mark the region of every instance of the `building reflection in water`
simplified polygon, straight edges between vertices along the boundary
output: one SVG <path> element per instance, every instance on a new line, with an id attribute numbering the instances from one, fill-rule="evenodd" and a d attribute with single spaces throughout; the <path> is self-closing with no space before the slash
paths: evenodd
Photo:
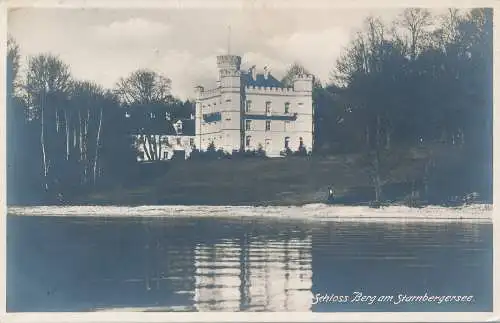
<path id="1" fill-rule="evenodd" d="M 311 235 L 300 238 L 283 237 L 283 240 L 269 240 L 261 241 L 248 236 L 241 239 L 224 240 L 214 244 L 198 244 L 195 248 L 195 279 L 194 306 L 199 311 L 310 311 L 312 306 L 312 276 Z"/>

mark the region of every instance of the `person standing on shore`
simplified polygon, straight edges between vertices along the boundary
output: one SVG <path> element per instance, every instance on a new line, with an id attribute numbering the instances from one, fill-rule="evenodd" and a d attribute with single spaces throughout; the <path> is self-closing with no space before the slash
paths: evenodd
<path id="1" fill-rule="evenodd" d="M 333 202 L 335 198 L 334 191 L 332 186 L 329 186 L 328 189 L 328 202 L 331 203 Z"/>

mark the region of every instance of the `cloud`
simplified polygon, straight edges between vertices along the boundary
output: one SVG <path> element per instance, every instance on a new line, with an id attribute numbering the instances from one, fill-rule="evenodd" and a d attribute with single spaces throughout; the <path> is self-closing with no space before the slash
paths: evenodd
<path id="1" fill-rule="evenodd" d="M 214 87 L 217 75 L 216 54 L 204 57 L 197 57 L 192 52 L 185 50 L 168 50 L 160 53 L 161 58 L 153 63 L 151 66 L 154 70 L 172 79 L 172 94 L 183 99 L 189 98 L 194 96 L 194 87 L 199 84 L 206 86 L 207 88 Z"/>
<path id="2" fill-rule="evenodd" d="M 279 78 L 283 76 L 289 64 L 286 60 L 274 58 L 262 52 L 245 52 L 242 58 L 242 69 L 247 69 L 256 64 L 257 72 L 262 72 L 264 66 L 268 66 L 271 70 L 271 73 Z"/>
<path id="3" fill-rule="evenodd" d="M 103 25 L 93 26 L 92 28 L 96 37 L 106 41 L 111 39 L 114 41 L 122 39 L 127 40 L 133 39 L 135 41 L 143 39 L 146 40 L 153 38 L 162 37 L 166 35 L 170 32 L 171 28 L 170 26 L 162 23 L 141 18 L 129 18 L 131 19 L 120 21 L 115 21 L 107 25 Z"/>
<path id="4" fill-rule="evenodd" d="M 282 57 L 284 61 L 300 63 L 323 81 L 329 81 L 330 71 L 334 68 L 336 60 L 339 56 L 346 45 L 350 42 L 350 32 L 341 27 L 336 27 L 316 32 L 296 32 L 290 35 L 284 36 L 277 36 L 270 39 L 267 44 L 278 54 Z"/>

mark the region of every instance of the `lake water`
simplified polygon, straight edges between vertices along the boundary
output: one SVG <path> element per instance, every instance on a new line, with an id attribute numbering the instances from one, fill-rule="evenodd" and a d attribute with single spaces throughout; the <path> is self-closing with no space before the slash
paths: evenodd
<path id="1" fill-rule="evenodd" d="M 40 217 L 8 215 L 7 220 L 7 311 L 87 311 L 116 309 L 162 311 L 301 311 L 328 312 L 355 311 L 492 311 L 492 224 L 470 223 L 402 223 L 309 222 L 297 220 L 280 221 L 269 219 L 157 218 Z M 426 294 L 430 296 L 470 296 L 469 301 L 426 302 L 413 300 L 400 302 L 399 294 L 417 296 Z M 377 297 L 375 302 L 354 300 L 355 293 Z M 318 302 L 317 294 L 330 296 L 328 301 Z M 332 295 L 350 297 L 342 303 Z M 393 296 L 385 301 L 378 296 Z"/>

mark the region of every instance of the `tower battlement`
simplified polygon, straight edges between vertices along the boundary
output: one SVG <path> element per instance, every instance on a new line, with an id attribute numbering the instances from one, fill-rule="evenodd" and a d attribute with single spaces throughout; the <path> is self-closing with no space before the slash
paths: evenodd
<path id="1" fill-rule="evenodd" d="M 241 56 L 233 55 L 228 55 L 230 54 L 226 55 L 221 55 L 217 56 L 217 65 L 219 69 L 226 69 L 239 70 L 241 65 Z"/>
<path id="2" fill-rule="evenodd" d="M 300 80 L 313 81 L 313 76 L 308 74 L 298 74 L 293 77 L 294 82 L 296 80 Z"/>
<path id="3" fill-rule="evenodd" d="M 270 87 L 252 86 L 246 86 L 245 89 L 247 93 L 258 94 L 271 94 L 275 93 L 282 94 L 286 94 L 293 93 L 293 89 L 291 88 Z"/>
<path id="4" fill-rule="evenodd" d="M 241 75 L 241 71 L 237 70 L 230 70 L 224 69 L 220 71 L 220 76 L 223 77 L 232 76 L 236 77 L 240 77 Z"/>

